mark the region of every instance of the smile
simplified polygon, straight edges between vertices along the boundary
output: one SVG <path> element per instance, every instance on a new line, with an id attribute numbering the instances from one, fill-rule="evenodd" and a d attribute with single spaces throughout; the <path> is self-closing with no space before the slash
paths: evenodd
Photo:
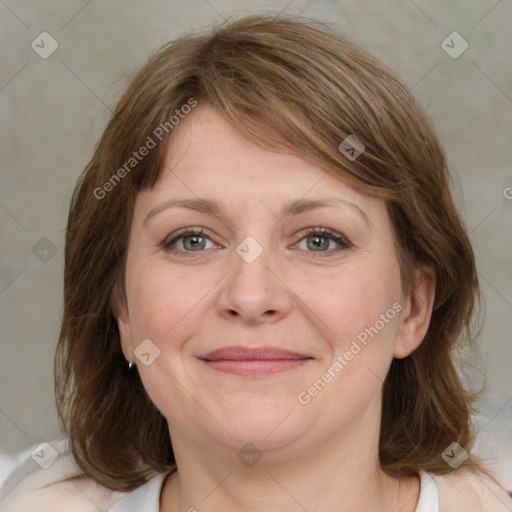
<path id="1" fill-rule="evenodd" d="M 200 356 L 199 359 L 206 365 L 215 370 L 230 374 L 242 376 L 265 376 L 292 370 L 298 368 L 313 359 L 304 354 L 272 347 L 265 347 L 253 349 L 238 346 L 219 349 Z"/>

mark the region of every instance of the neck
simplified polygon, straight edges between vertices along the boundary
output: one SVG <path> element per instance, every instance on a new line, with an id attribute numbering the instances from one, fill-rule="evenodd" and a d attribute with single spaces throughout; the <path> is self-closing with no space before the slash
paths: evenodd
<path id="1" fill-rule="evenodd" d="M 419 497 L 419 479 L 415 477 L 404 477 L 400 479 L 382 470 L 378 460 L 378 428 L 365 426 L 373 423 L 364 421 L 356 428 L 352 428 L 352 432 L 333 432 L 319 443 L 308 442 L 277 449 L 263 450 L 261 459 L 251 467 L 246 467 L 232 454 L 235 450 L 220 446 L 197 448 L 202 444 L 176 432 L 171 433 L 177 462 L 178 472 L 171 474 L 165 482 L 161 502 L 161 512 L 211 512 L 221 510 L 228 512 L 275 512 L 283 510 L 338 512 L 361 510 L 369 512 L 389 512 L 399 510 L 403 512 L 414 512 Z"/>

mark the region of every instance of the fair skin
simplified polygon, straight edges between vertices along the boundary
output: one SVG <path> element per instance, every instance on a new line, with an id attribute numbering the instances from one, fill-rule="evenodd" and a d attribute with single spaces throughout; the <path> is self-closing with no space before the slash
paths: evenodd
<path id="1" fill-rule="evenodd" d="M 323 511 L 414 512 L 419 494 L 419 478 L 399 478 L 383 471 L 379 465 L 378 448 L 382 385 L 392 359 L 407 357 L 423 341 L 431 315 L 435 286 L 431 272 L 418 268 L 416 292 L 406 295 L 401 286 L 399 266 L 392 242 L 392 230 L 383 201 L 358 192 L 312 163 L 291 154 L 270 152 L 248 141 L 209 104 L 201 104 L 175 128 L 162 177 L 152 189 L 138 194 L 131 229 L 125 277 L 127 304 L 117 307 L 122 346 L 126 359 L 135 363 L 148 395 L 167 420 L 178 469 L 165 480 L 160 505 L 161 512 L 209 511 Z M 257 361 L 241 364 L 242 374 L 221 371 L 200 357 L 211 350 L 234 345 L 248 348 L 277 347 L 303 354 L 302 363 L 266 375 Z M 160 208 L 148 217 L 149 213 L 170 199 L 201 199 L 219 201 L 225 211 L 215 214 L 174 206 Z M 337 357 L 346 353 L 357 336 L 373 325 L 378 331 L 337 373 L 331 369 Z M 338 199 L 331 205 L 283 217 L 283 205 L 293 200 Z M 161 354 L 147 367 L 134 355 L 135 348 L 146 338 L 159 349 Z M 325 374 L 330 366 L 332 379 L 306 403 L 297 399 Z M 236 453 L 249 442 L 261 457 L 256 464 L 244 464 Z M 307 235 L 308 228 L 328 228 L 350 242 L 348 248 L 324 233 Z M 251 236 L 263 251 L 251 262 L 242 257 L 241 246 L 255 256 L 258 246 L 239 244 Z M 203 228 L 203 233 L 184 237 L 178 231 L 188 227 Z M 390 314 L 397 302 L 401 307 L 399 313 Z M 376 323 L 384 313 L 386 322 Z"/>

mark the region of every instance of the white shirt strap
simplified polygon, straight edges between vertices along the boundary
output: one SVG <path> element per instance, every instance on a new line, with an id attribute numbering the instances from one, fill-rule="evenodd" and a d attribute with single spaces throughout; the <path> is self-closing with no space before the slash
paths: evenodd
<path id="1" fill-rule="evenodd" d="M 419 473 L 420 477 L 420 482 L 421 488 L 420 495 L 416 510 L 415 512 L 439 512 L 439 501 L 437 484 L 429 474 L 421 469 Z"/>

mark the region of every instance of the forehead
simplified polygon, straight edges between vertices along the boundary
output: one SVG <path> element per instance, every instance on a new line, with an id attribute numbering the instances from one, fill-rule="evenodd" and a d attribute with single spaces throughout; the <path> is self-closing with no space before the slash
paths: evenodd
<path id="1" fill-rule="evenodd" d="M 263 203 L 268 204 L 288 202 L 292 199 L 319 199 L 336 197 L 356 204 L 369 215 L 386 216 L 384 201 L 361 192 L 350 186 L 339 177 L 328 172 L 315 163 L 294 154 L 267 150 L 249 140 L 226 120 L 220 112 L 208 103 L 202 103 L 183 119 L 174 130 L 168 146 L 162 175 L 153 188 L 139 194 L 138 202 L 145 202 L 146 206 L 178 197 L 195 198 L 210 197 L 229 205 L 241 212 L 251 204 Z"/>

